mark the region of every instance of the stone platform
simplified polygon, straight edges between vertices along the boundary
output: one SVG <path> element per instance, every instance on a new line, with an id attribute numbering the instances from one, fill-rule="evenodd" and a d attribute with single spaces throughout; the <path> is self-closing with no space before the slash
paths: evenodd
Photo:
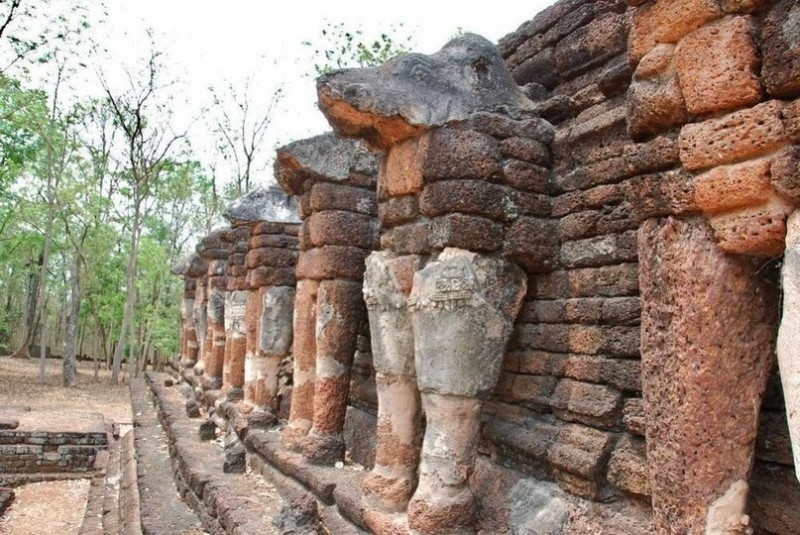
<path id="1" fill-rule="evenodd" d="M 109 439 L 104 418 L 100 413 L 73 411 L 29 411 L 13 408 L 4 408 L 0 413 L 0 420 L 9 423 L 12 428 L 0 429 L 0 481 L 14 479 L 9 475 L 18 474 L 61 474 L 88 473 L 95 469 L 95 462 L 99 452 L 108 448 Z"/>

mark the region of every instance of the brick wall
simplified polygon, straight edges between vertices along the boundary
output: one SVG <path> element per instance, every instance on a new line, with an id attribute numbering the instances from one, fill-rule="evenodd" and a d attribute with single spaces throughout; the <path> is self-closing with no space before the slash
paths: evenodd
<path id="1" fill-rule="evenodd" d="M 501 50 L 513 75 L 557 129 L 552 149 L 552 218 L 558 227 L 560 250 L 552 271 L 530 276 L 528 298 L 518 319 L 516 331 L 493 402 L 487 407 L 483 449 L 505 464 L 542 478 L 553 479 L 568 491 L 598 501 L 612 496 L 648 501 L 639 345 L 641 305 L 639 300 L 637 230 L 647 218 L 707 213 L 724 249 L 764 256 L 766 266 L 782 238 L 781 227 L 794 186 L 784 169 L 795 169 L 793 103 L 782 100 L 800 95 L 800 56 L 777 22 L 799 15 L 794 2 L 646 2 L 562 0 L 500 41 Z M 798 496 L 800 486 L 794 478 L 779 382 L 774 376 L 763 403 L 750 509 L 755 522 L 766 533 L 790 533 L 795 515 L 786 496 Z M 741 174 L 727 164 L 756 166 L 756 170 Z M 757 233 L 757 244 L 736 236 Z M 772 185 L 761 173 L 772 165 Z M 704 186 L 710 192 L 704 197 L 695 192 Z"/>
<path id="2" fill-rule="evenodd" d="M 80 433 L 45 431 L 26 431 L 4 430 L 0 432 L 0 473 L 18 474 L 23 473 L 87 472 L 92 470 L 97 452 L 107 447 L 107 435 L 103 433 Z"/>

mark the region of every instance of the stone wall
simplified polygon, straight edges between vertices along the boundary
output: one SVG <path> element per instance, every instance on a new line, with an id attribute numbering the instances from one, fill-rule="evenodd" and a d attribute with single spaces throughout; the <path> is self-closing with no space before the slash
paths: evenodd
<path id="1" fill-rule="evenodd" d="M 637 229 L 650 217 L 707 215 L 721 250 L 761 257 L 756 274 L 775 287 L 777 280 L 769 262 L 782 254 L 786 215 L 790 212 L 796 178 L 793 143 L 795 98 L 798 94 L 798 35 L 786 26 L 799 13 L 794 2 L 657 1 L 643 2 L 560 1 L 500 41 L 500 47 L 514 76 L 538 102 L 542 115 L 557 127 L 552 152 L 552 212 L 561 240 L 558 266 L 552 272 L 534 277 L 500 387 L 486 435 L 505 463 L 557 481 L 564 489 L 594 499 L 618 495 L 649 501 L 640 352 L 640 303 Z M 777 376 L 773 373 L 762 406 L 749 510 L 755 524 L 766 532 L 792 533 L 798 513 L 786 496 L 797 496 L 800 488 L 794 478 L 787 426 Z"/>
<path id="2" fill-rule="evenodd" d="M 800 95 L 800 9 L 789 1 L 667 0 L 562 0 L 500 41 L 499 52 L 479 36 L 463 35 L 432 56 L 408 55 L 374 69 L 336 72 L 319 79 L 320 106 L 337 132 L 294 143 L 279 150 L 275 177 L 287 193 L 297 196 L 302 226 L 296 241 L 285 228 L 237 224 L 204 239 L 197 253 L 209 262 L 206 278 L 198 275 L 193 307 L 208 311 L 208 333 L 195 320 L 207 390 L 241 385 L 222 369 L 239 369 L 232 331 L 220 327 L 221 309 L 233 314 L 232 292 L 259 289 L 254 279 L 284 273 L 287 285 L 296 278 L 291 412 L 281 440 L 240 423 L 235 405 L 220 406 L 211 419 L 281 471 L 306 483 L 307 474 L 324 474 L 326 491 L 316 497 L 375 533 L 504 530 L 521 517 L 520 525 L 565 532 L 743 533 L 748 524 L 759 534 L 792 534 L 800 523 L 800 496 L 774 354 L 779 317 L 777 261 L 785 251 L 786 219 L 800 200 L 797 183 Z M 345 460 L 359 463 L 371 471 L 339 490 L 334 467 Z M 252 339 L 269 305 L 250 297 L 247 310 L 261 303 L 262 314 L 247 313 L 245 330 Z M 286 310 L 275 308 L 270 321 L 287 325 Z M 244 239 L 245 228 L 251 246 L 240 270 Z M 364 142 L 379 156 L 368 164 Z M 277 408 L 275 389 L 263 402 Z M 515 498 L 511 487 L 530 489 Z"/>
<path id="3" fill-rule="evenodd" d="M 92 413 L 64 414 L 53 412 L 26 412 L 22 413 L 10 413 L 16 426 L 12 429 L 0 429 L 0 475 L 29 474 L 78 473 L 89 472 L 95 469 L 94 464 L 98 453 L 108 447 L 108 437 L 102 415 Z"/>

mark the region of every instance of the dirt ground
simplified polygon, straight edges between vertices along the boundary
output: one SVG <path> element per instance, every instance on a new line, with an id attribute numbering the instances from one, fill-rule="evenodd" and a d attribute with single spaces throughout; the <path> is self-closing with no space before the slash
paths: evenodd
<path id="1" fill-rule="evenodd" d="M 129 426 L 132 420 L 129 390 L 126 383 L 114 386 L 110 380 L 110 371 L 100 370 L 98 380 L 94 378 L 93 366 L 91 362 L 78 363 L 77 387 L 68 389 L 61 385 L 61 359 L 47 359 L 45 386 L 38 383 L 39 363 L 38 359 L 25 360 L 0 357 L 0 408 L 24 406 L 29 407 L 34 411 L 51 409 L 89 411 L 102 413 L 107 419 Z M 28 484 L 15 488 L 15 500 L 0 520 L 0 535 L 41 535 L 45 534 L 76 535 L 81 525 L 87 501 L 90 483 L 88 479 L 81 479 Z"/>
<path id="2" fill-rule="evenodd" d="M 79 362 L 77 366 L 77 386 L 73 388 L 66 388 L 61 385 L 62 370 L 60 359 L 47 359 L 45 386 L 38 383 L 39 359 L 13 359 L 6 357 L 0 357 L 0 408 L 11 406 L 28 406 L 33 410 L 68 409 L 103 413 L 106 418 L 119 423 L 130 423 L 132 419 L 130 404 L 130 397 L 127 384 L 113 385 L 110 380 L 111 372 L 101 369 L 98 380 L 94 379 L 93 364 L 89 362 Z"/>

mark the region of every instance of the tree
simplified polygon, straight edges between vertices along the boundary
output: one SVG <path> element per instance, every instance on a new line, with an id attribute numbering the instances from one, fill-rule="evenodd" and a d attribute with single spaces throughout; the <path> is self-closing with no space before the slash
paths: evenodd
<path id="1" fill-rule="evenodd" d="M 143 222 L 152 206 L 150 202 L 154 188 L 168 160 L 178 148 L 179 142 L 185 138 L 185 133 L 175 133 L 171 128 L 169 107 L 159 100 L 161 93 L 167 86 L 160 83 L 159 75 L 161 66 L 159 62 L 160 55 L 153 46 L 144 72 L 139 76 L 128 73 L 129 87 L 126 91 L 117 93 L 110 87 L 105 78 L 101 78 L 107 102 L 116 123 L 119 127 L 123 138 L 123 152 L 127 169 L 123 174 L 127 185 L 125 192 L 130 202 L 130 245 L 126 275 L 126 299 L 119 339 L 114 353 L 112 379 L 115 383 L 119 380 L 122 359 L 129 333 L 133 325 L 136 300 L 136 271 Z"/>
<path id="2" fill-rule="evenodd" d="M 388 30 L 377 35 L 367 34 L 360 27 L 350 28 L 344 22 L 334 23 L 327 22 L 325 26 L 321 31 L 321 42 L 304 41 L 304 45 L 313 49 L 313 55 L 314 69 L 317 76 L 334 70 L 357 67 L 362 68 L 376 66 L 399 54 L 406 53 L 413 47 L 413 38 L 411 34 L 405 36 L 403 25 L 391 25 Z"/>
<path id="3" fill-rule="evenodd" d="M 240 90 L 229 83 L 226 91 L 221 92 L 211 87 L 213 105 L 212 114 L 212 128 L 217 138 L 217 152 L 228 164 L 232 172 L 233 197 L 242 196 L 251 189 L 251 180 L 255 172 L 263 171 L 266 165 L 262 149 L 264 138 L 274 117 L 275 111 L 283 96 L 282 88 L 278 85 L 266 99 L 253 99 L 251 92 L 251 82 L 249 78 Z M 216 164 L 212 169 L 212 173 L 216 174 Z"/>

